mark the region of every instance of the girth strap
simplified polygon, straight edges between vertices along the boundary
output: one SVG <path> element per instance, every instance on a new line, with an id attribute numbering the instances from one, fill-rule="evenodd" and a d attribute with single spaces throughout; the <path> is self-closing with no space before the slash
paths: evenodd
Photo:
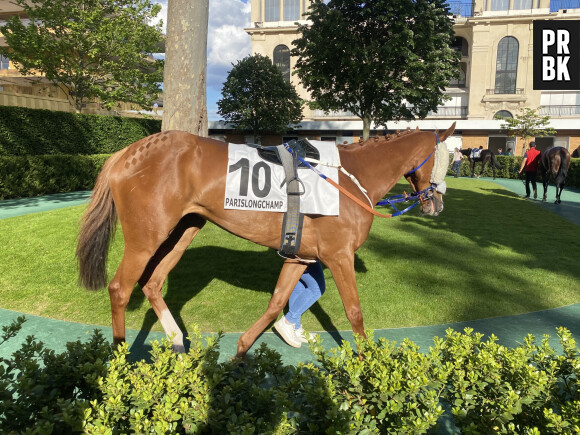
<path id="1" fill-rule="evenodd" d="M 298 163 L 298 155 L 290 151 L 285 144 L 276 147 L 277 152 L 285 172 L 285 180 L 287 188 L 287 210 L 285 213 L 282 226 L 281 243 L 279 253 L 282 257 L 289 258 L 294 258 L 299 251 L 302 232 L 303 215 L 300 212 L 300 196 L 305 192 L 300 190 L 301 182 L 298 177 L 298 173 L 297 169 Z"/>

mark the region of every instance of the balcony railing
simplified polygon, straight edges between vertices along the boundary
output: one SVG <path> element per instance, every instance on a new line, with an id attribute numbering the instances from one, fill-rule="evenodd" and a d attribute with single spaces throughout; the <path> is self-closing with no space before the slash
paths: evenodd
<path id="1" fill-rule="evenodd" d="M 326 112 L 322 110 L 316 109 L 318 110 L 314 110 L 313 116 L 316 118 L 327 118 L 350 117 L 354 117 L 357 116 L 348 111 L 334 111 Z"/>
<path id="2" fill-rule="evenodd" d="M 515 92 L 504 92 L 503 93 L 501 89 L 497 89 L 493 88 L 495 89 L 487 89 L 486 92 L 487 95 L 492 95 L 496 94 L 505 95 L 510 95 L 514 94 L 521 95 L 525 94 L 525 90 L 522 88 L 517 88 L 516 87 Z"/>
<path id="3" fill-rule="evenodd" d="M 575 116 L 580 116 L 580 105 L 551 105 L 549 106 L 542 106 L 540 109 L 540 114 L 546 116 L 562 117 Z"/>
<path id="4" fill-rule="evenodd" d="M 468 114 L 468 106 L 441 106 L 437 108 L 437 112 L 433 111 L 429 112 L 428 117 L 447 117 L 466 118 Z"/>
<path id="5" fill-rule="evenodd" d="M 550 3 L 550 11 L 553 12 L 557 12 L 558 10 L 565 9 L 575 9 L 580 8 L 580 0 L 551 0 Z"/>
<path id="6" fill-rule="evenodd" d="M 455 16 L 472 17 L 473 11 L 473 3 L 469 2 L 448 1 L 450 2 L 447 2 L 450 9 L 451 14 Z"/>

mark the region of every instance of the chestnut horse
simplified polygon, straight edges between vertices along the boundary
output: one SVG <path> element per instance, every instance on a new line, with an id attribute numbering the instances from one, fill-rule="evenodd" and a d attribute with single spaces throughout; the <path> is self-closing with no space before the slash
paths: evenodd
<path id="1" fill-rule="evenodd" d="M 78 259 L 80 283 L 88 289 L 96 290 L 106 285 L 106 259 L 110 240 L 119 219 L 124 239 L 124 255 L 114 277 L 108 287 L 111 305 L 114 344 L 125 340 L 125 310 L 136 283 L 140 284 L 168 336 L 173 336 L 173 346 L 176 351 L 184 351 L 183 336 L 162 297 L 161 288 L 165 279 L 207 220 L 229 232 L 263 246 L 278 249 L 280 244 L 283 213 L 224 209 L 225 182 L 228 159 L 228 145 L 220 141 L 199 137 L 181 131 L 167 131 L 143 139 L 116 153 L 108 159 L 97 179 L 90 204 L 83 217 L 76 254 Z M 364 336 L 363 318 L 357 290 L 354 267 L 354 253 L 368 237 L 374 215 L 347 197 L 341 194 L 338 216 L 305 216 L 298 258 L 285 260 L 266 312 L 239 338 L 236 357 L 243 357 L 259 335 L 276 319 L 285 306 L 293 289 L 308 265 L 303 260 L 319 259 L 330 269 L 342 300 L 346 314 L 354 332 Z M 369 199 L 375 205 L 405 175 L 413 190 L 417 192 L 430 187 L 437 137 L 434 132 L 412 131 L 394 138 L 371 139 L 361 143 L 339 148 L 341 165 L 366 188 Z M 438 215 L 443 209 L 442 194 L 434 192 L 421 203 L 422 213 Z M 369 202 L 352 180 L 341 172 L 338 185 L 362 201 Z M 454 124 L 439 137 L 444 141 L 454 130 Z"/>
<path id="2" fill-rule="evenodd" d="M 556 186 L 556 204 L 560 204 L 561 200 L 560 197 L 565 184 L 571 161 L 569 152 L 566 148 L 560 147 L 554 147 L 546 150 L 541 153 L 539 166 L 538 166 L 542 179 L 544 191 L 542 201 L 547 201 L 547 189 L 550 178 L 553 179 Z"/>

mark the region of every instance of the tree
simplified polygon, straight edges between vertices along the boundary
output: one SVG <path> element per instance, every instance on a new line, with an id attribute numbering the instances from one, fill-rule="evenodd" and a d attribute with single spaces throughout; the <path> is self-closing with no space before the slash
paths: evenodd
<path id="1" fill-rule="evenodd" d="M 237 62 L 229 73 L 222 89 L 222 98 L 217 102 L 219 114 L 237 130 L 248 130 L 252 132 L 256 141 L 260 141 L 261 134 L 267 132 L 278 134 L 283 134 L 302 120 L 302 102 L 293 86 L 285 81 L 279 68 L 273 64 L 269 58 L 259 55 L 254 55 L 245 58 Z"/>
<path id="2" fill-rule="evenodd" d="M 81 1 L 59 0 L 14 0 L 29 18 L 27 23 L 16 16 L 10 19 L 0 30 L 6 39 L 7 47 L 0 47 L 0 54 L 9 57 L 22 75 L 35 75 L 39 73 L 65 92 L 71 104 L 80 112 L 84 104 L 98 98 L 108 109 L 118 102 L 130 102 L 142 107 L 151 107 L 159 92 L 162 79 L 163 61 L 152 60 L 149 55 L 157 51 L 162 40 L 161 23 L 154 25 L 147 24 L 160 12 L 160 6 L 148 0 L 85 0 Z"/>
<path id="3" fill-rule="evenodd" d="M 522 155 L 524 154 L 530 138 L 539 137 L 543 137 L 556 134 L 556 132 L 549 124 L 550 117 L 538 115 L 539 109 L 522 108 L 519 115 L 514 118 L 507 117 L 505 118 L 501 118 L 505 123 L 501 125 L 501 129 L 505 130 L 508 136 L 513 137 L 521 137 L 524 141 L 524 145 L 522 149 Z"/>
<path id="4" fill-rule="evenodd" d="M 185 131 L 201 136 L 207 136 L 208 132 L 206 93 L 207 43 L 209 0 L 168 0 L 168 19 L 166 49 L 166 59 L 164 75 L 164 101 L 162 127 L 163 131 L 174 129 Z"/>
<path id="5" fill-rule="evenodd" d="M 297 56 L 296 73 L 316 104 L 326 111 L 347 110 L 363 120 L 363 138 L 368 138 L 371 122 L 385 126 L 391 120 L 423 118 L 446 99 L 444 92 L 451 78 L 457 77 L 459 72 L 459 54 L 449 46 L 455 35 L 445 0 L 331 0 L 327 4 L 322 0 L 313 0 L 308 16 L 311 23 L 298 27 L 302 37 L 294 41 L 293 56 Z"/>

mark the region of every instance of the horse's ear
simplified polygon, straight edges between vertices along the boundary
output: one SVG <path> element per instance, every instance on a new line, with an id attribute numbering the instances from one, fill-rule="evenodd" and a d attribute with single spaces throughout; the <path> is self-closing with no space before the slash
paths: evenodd
<path id="1" fill-rule="evenodd" d="M 440 141 L 442 142 L 446 140 L 454 131 L 455 130 L 456 122 L 454 122 L 450 128 L 445 131 L 441 136 L 440 134 Z"/>

